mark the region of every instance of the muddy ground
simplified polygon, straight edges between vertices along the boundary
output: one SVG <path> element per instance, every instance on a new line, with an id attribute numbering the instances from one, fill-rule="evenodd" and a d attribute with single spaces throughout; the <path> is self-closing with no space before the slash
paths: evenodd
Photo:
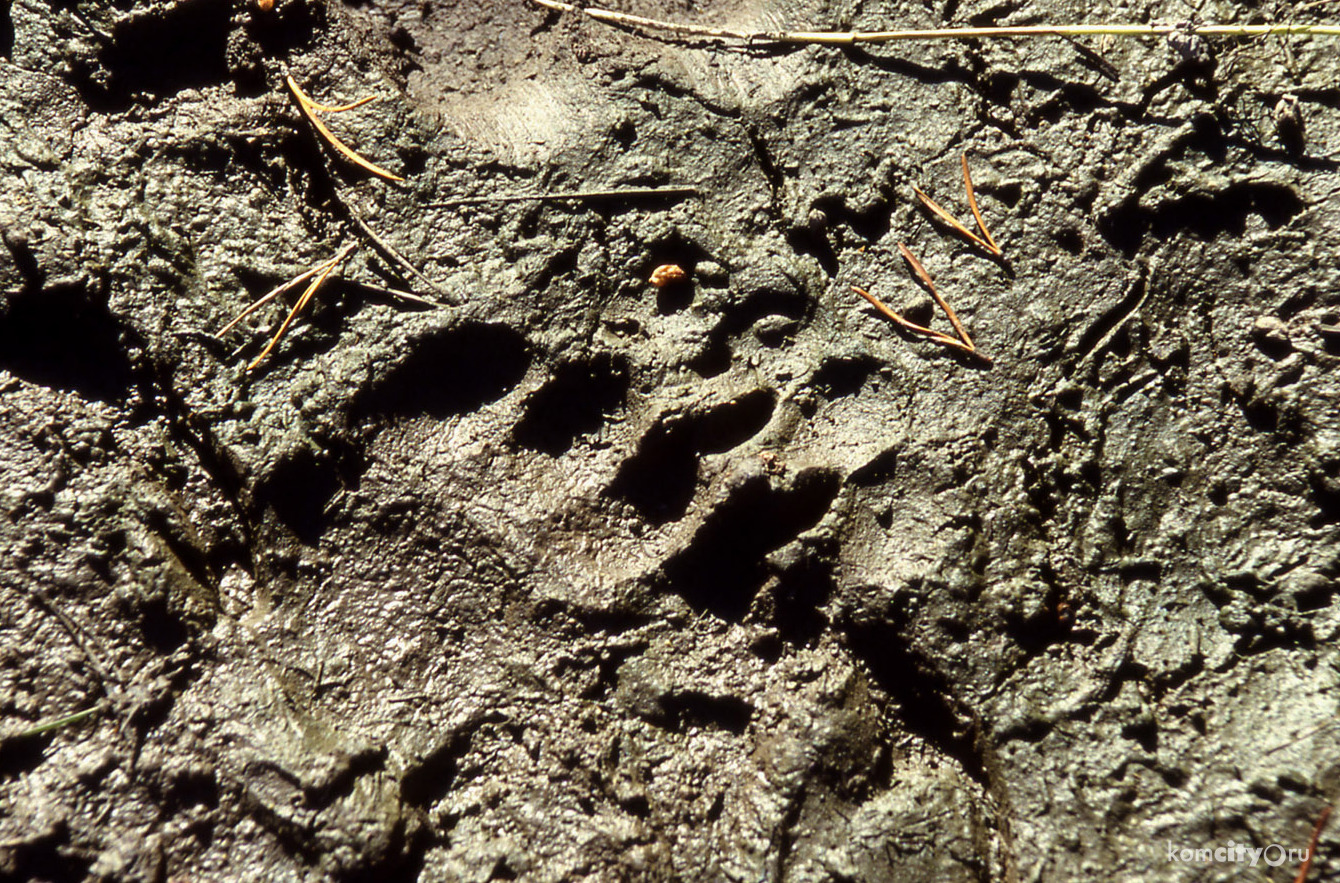
<path id="1" fill-rule="evenodd" d="M 1340 88 L 1338 43 L 1310 39 L 984 42 L 785 49 L 657 39 L 514 0 L 243 3 L 223 0 L 0 0 L 0 878 L 19 880 L 1293 880 L 1298 856 L 1207 863 L 1182 850 L 1237 846 L 1300 850 L 1340 786 L 1337 709 L 1340 541 Z M 1334 4 L 1133 2 L 877 3 L 854 0 L 616 0 L 622 11 L 749 29 L 1328 18 Z M 850 290 L 859 284 L 918 321 L 949 330 L 897 253 L 901 242 L 920 258 L 991 364 L 893 327 Z M 354 253 L 257 371 L 245 370 L 285 315 L 279 302 L 219 333 L 252 299 L 349 246 Z M 372 177 L 322 144 L 285 89 L 288 74 L 319 102 L 379 101 L 326 119 L 338 136 L 405 182 Z M 1002 259 L 991 258 L 926 213 L 914 185 L 971 225 L 959 164 L 965 152 Z M 697 189 L 673 197 L 441 205 L 466 198 L 667 185 Z M 1320 872 L 1340 873 L 1340 834 L 1322 834 Z M 654 290 L 652 268 L 675 262 L 689 282 Z"/>

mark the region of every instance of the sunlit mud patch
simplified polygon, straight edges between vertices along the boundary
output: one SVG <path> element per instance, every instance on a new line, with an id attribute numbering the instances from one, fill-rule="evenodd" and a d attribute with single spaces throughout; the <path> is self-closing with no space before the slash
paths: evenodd
<path id="1" fill-rule="evenodd" d="M 537 80 L 507 83 L 491 93 L 468 95 L 450 95 L 436 100 L 445 122 L 463 140 L 482 145 L 514 162 L 535 161 L 574 144 L 584 130 L 598 127 L 603 117 L 583 84 L 571 81 L 549 83 Z M 419 99 L 433 94 L 431 77 L 426 74 L 411 79 L 411 92 Z"/>
<path id="2" fill-rule="evenodd" d="M 651 36 L 595 22 L 577 14 L 550 11 L 526 0 L 505 3 L 389 0 L 370 4 L 350 3 L 353 22 L 400 60 L 407 92 L 415 102 L 438 113 L 446 127 L 464 140 L 497 154 L 500 160 L 523 165 L 543 161 L 582 142 L 584 133 L 629 126 L 630 107 L 620 105 L 630 89 L 642 89 L 669 76 L 677 82 L 673 91 L 697 94 L 708 105 L 729 113 L 746 95 L 772 101 L 794 88 L 794 76 L 778 75 L 791 65 L 784 59 L 763 59 L 749 53 L 706 50 L 702 45 Z M 781 0 L 725 0 L 706 4 L 684 1 L 663 3 L 637 2 L 618 4 L 620 12 L 747 31 L 766 31 L 805 26 L 826 18 L 822 3 Z M 635 105 L 657 117 L 662 109 Z"/>

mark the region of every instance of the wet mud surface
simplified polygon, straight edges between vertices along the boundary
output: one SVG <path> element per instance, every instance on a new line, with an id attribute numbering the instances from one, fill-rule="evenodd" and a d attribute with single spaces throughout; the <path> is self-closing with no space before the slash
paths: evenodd
<path id="1" fill-rule="evenodd" d="M 1179 852 L 1234 843 L 1301 849 L 1340 785 L 1336 738 L 1340 549 L 1340 99 L 1336 43 L 1319 40 L 938 43 L 848 48 L 720 47 L 635 33 L 520 2 L 276 3 L 271 11 L 220 0 L 3 0 L 0 30 L 0 878 L 19 880 L 778 880 L 1293 879 L 1298 864 L 1197 863 Z M 1185 4 L 627 0 L 622 11 L 751 30 L 1187 20 Z M 358 247 L 265 362 L 245 371 L 285 316 L 278 302 L 219 335 L 249 302 L 350 244 Z M 889 325 L 850 286 L 942 331 L 949 327 L 898 255 L 899 242 L 918 256 L 991 365 Z M 287 75 L 321 103 L 379 100 L 325 120 L 348 145 L 407 179 L 395 184 L 362 172 L 320 142 L 284 87 Z M 914 186 L 971 226 L 959 164 L 964 153 L 1002 259 L 987 256 L 926 213 Z M 1327 8 L 1208 3 L 1204 21 L 1322 20 Z M 480 197 L 665 186 L 696 188 L 670 197 L 459 203 Z M 647 279 L 666 262 L 686 268 L 688 281 L 657 289 Z M 1316 861 L 1333 873 L 1338 835 L 1325 834 Z"/>

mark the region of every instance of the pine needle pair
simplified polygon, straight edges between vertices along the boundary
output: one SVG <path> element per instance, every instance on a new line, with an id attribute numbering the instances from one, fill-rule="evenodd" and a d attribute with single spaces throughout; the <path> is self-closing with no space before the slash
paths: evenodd
<path id="1" fill-rule="evenodd" d="M 946 313 L 955 335 L 949 335 L 911 321 L 891 309 L 868 291 L 852 286 L 854 292 L 867 300 L 883 315 L 905 330 L 923 336 L 936 343 L 959 351 L 990 365 L 992 360 L 980 352 L 955 312 L 945 299 L 939 294 L 929 274 L 921 263 L 904 244 L 898 243 L 899 252 L 917 277 L 927 289 L 936 303 Z M 961 159 L 968 203 L 981 235 L 975 234 L 918 188 L 913 188 L 917 196 L 930 211 L 961 235 L 993 257 L 999 258 L 1003 254 L 986 225 L 977 203 L 965 152 Z"/>

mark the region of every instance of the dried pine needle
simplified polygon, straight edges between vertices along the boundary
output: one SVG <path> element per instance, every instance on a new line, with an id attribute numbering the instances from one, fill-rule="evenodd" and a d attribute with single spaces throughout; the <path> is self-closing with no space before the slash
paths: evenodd
<path id="1" fill-rule="evenodd" d="M 919 261 L 904 244 L 899 243 L 898 248 L 900 253 L 909 264 L 914 272 L 926 287 L 935 301 L 945 312 L 956 333 L 969 350 L 975 351 L 975 345 L 954 311 L 947 302 L 940 296 L 927 272 Z"/>
<path id="2" fill-rule="evenodd" d="M 985 239 L 984 245 L 997 257 L 1002 256 L 1002 251 L 995 241 L 985 224 L 983 217 L 979 209 L 969 170 L 967 155 L 965 152 L 962 156 L 962 167 L 967 197 L 970 208 L 980 231 Z"/>
<path id="3" fill-rule="evenodd" d="M 988 253 L 999 254 L 990 244 L 969 229 L 936 203 L 926 194 L 918 188 L 912 187 L 915 193 L 921 201 L 932 213 L 950 226 L 961 235 Z"/>
<path id="4" fill-rule="evenodd" d="M 348 244 L 332 258 L 296 276 L 267 293 L 249 306 L 221 331 L 220 336 L 231 330 L 244 318 L 269 301 L 307 280 L 312 280 L 299 298 L 265 348 L 247 367 L 247 372 L 253 371 L 269 354 L 282 338 L 296 317 L 301 312 L 320 289 L 328 278 L 348 257 L 356 248 L 356 244 Z"/>
<path id="5" fill-rule="evenodd" d="M 319 112 L 341 112 L 355 108 L 374 100 L 372 96 L 345 105 L 333 106 L 322 105 L 314 101 L 302 91 L 291 76 L 286 76 L 286 82 L 304 115 L 318 132 L 331 146 L 355 165 L 379 177 L 400 183 L 405 179 L 365 159 L 346 145 L 331 132 L 317 114 Z"/>

